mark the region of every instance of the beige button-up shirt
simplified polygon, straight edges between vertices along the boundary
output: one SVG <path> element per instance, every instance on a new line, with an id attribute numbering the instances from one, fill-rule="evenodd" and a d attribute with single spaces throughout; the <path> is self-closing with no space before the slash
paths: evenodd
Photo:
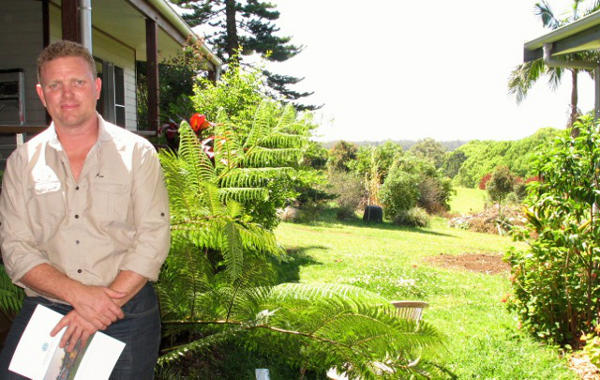
<path id="1" fill-rule="evenodd" d="M 99 116 L 99 133 L 97 141 L 88 154 L 77 183 L 73 178 L 67 156 L 58 139 L 53 125 L 13 152 L 7 161 L 0 201 L 0 243 L 6 271 L 17 285 L 25 286 L 19 281 L 31 268 L 43 263 L 48 263 L 71 278 L 87 285 L 108 286 L 121 270 L 131 270 L 153 281 L 157 280 L 159 270 L 169 250 L 169 204 L 160 164 L 153 146 L 145 139 L 105 121 Z M 26 289 L 27 295 L 37 295 L 32 290 Z"/>

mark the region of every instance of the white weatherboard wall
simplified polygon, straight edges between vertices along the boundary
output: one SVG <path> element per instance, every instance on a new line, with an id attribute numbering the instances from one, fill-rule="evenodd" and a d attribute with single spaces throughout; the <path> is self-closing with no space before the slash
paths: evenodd
<path id="1" fill-rule="evenodd" d="M 120 67 L 124 70 L 125 96 L 126 128 L 130 130 L 137 130 L 136 124 L 137 120 L 136 115 L 135 66 L 135 50 L 115 40 L 104 33 L 94 29 L 92 34 L 93 48 L 93 55 L 105 61 L 109 61 Z"/>

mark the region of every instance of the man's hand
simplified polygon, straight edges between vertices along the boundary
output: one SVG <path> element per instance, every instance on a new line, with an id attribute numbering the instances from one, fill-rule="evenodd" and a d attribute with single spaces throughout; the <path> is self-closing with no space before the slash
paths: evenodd
<path id="1" fill-rule="evenodd" d="M 79 340 L 81 342 L 81 346 L 85 345 L 90 336 L 94 334 L 98 329 L 79 314 L 76 310 L 73 310 L 63 317 L 50 333 L 51 336 L 55 336 L 59 332 L 66 326 L 66 330 L 60 342 L 60 347 L 65 349 L 67 352 L 71 352 Z"/>
<path id="2" fill-rule="evenodd" d="M 116 302 L 127 294 L 105 287 L 80 285 L 69 301 L 77 313 L 98 330 L 104 330 L 113 322 L 124 317 L 122 310 Z"/>

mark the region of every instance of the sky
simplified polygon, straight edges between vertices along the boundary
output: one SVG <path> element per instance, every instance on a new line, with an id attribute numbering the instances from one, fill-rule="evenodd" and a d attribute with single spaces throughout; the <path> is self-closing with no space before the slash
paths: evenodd
<path id="1" fill-rule="evenodd" d="M 315 92 L 313 96 L 302 99 L 305 104 L 325 104 L 315 115 L 319 126 L 315 133 L 319 141 L 343 140 L 352 141 L 417 140 L 430 137 L 440 141 L 463 140 L 515 140 L 531 135 L 543 127 L 564 128 L 568 120 L 570 97 L 570 76 L 565 76 L 559 89 L 552 91 L 544 77 L 535 85 L 522 103 L 518 104 L 507 88 L 509 73 L 523 60 L 523 44 L 548 32 L 534 12 L 534 0 L 465 0 L 451 1 L 441 0 L 419 1 L 373 0 L 367 2 L 355 0 L 272 0 L 281 14 L 276 23 L 280 29 L 279 35 L 292 36 L 292 43 L 305 46 L 301 53 L 287 61 L 269 66 L 273 71 L 305 78 L 295 89 Z M 580 74 L 579 106 L 584 112 L 593 109 L 593 81 L 585 74 Z M 570 0 L 549 0 L 553 10 L 559 17 L 571 16 Z"/>

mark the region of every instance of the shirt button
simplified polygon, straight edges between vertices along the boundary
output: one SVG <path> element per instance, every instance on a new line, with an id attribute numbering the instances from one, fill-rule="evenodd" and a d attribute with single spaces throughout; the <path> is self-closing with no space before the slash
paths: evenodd
<path id="1" fill-rule="evenodd" d="M 77 273 L 82 273 L 82 269 L 77 269 Z"/>
<path id="2" fill-rule="evenodd" d="M 75 190 L 79 190 L 79 186 L 77 186 L 76 185 Z"/>
<path id="3" fill-rule="evenodd" d="M 76 240 L 75 243 L 78 244 L 81 242 L 78 240 Z"/>
<path id="4" fill-rule="evenodd" d="M 76 213 L 74 217 L 77 219 L 79 218 L 79 215 L 77 214 Z"/>
<path id="5" fill-rule="evenodd" d="M 162 217 L 166 216 L 165 215 L 164 211 L 163 213 L 162 211 L 160 215 L 162 216 L 160 217 Z"/>

